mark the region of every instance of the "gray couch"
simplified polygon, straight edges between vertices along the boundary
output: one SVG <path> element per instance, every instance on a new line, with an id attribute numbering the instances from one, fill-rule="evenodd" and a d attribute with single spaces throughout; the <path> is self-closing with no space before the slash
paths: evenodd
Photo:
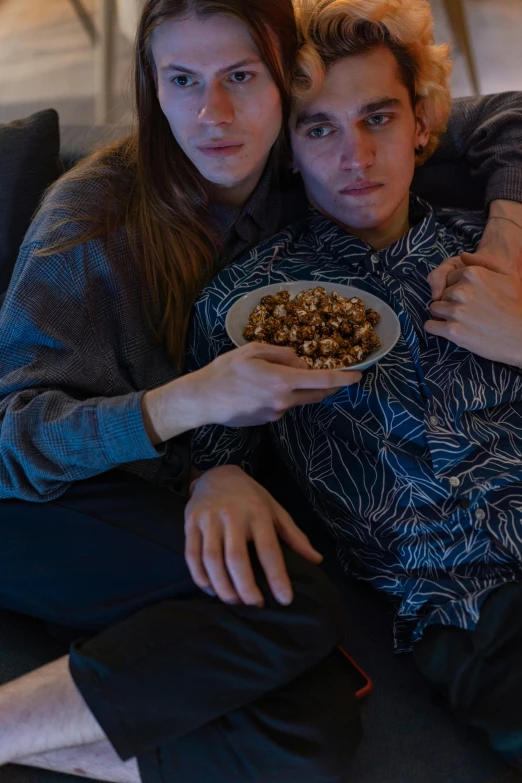
<path id="1" fill-rule="evenodd" d="M 387 605 L 365 587 L 350 581 L 339 570 L 331 544 L 309 518 L 307 509 L 301 505 L 297 490 L 286 477 L 273 490 L 296 518 L 302 521 L 313 541 L 326 555 L 326 567 L 341 588 L 346 602 L 346 648 L 374 680 L 374 692 L 361 703 L 366 734 L 349 777 L 356 783 L 522 783 L 522 777 L 490 752 L 482 738 L 466 730 L 431 703 L 429 689 L 416 670 L 410 657 L 397 657 L 392 653 L 391 618 Z M 0 609 L 0 682 L 6 682 L 65 653 L 68 646 L 51 637 L 42 622 Z M 482 204 L 483 193 L 479 183 L 473 181 L 464 167 L 448 166 L 435 169 L 428 165 L 420 172 L 415 184 L 416 191 L 438 204 L 477 208 Z M 113 138 L 122 133 L 121 129 L 112 129 L 108 132 L 100 129 L 62 128 L 61 155 L 66 168 L 108 136 Z M 0 767 L 0 783 L 73 783 L 79 779 L 21 766 Z"/>

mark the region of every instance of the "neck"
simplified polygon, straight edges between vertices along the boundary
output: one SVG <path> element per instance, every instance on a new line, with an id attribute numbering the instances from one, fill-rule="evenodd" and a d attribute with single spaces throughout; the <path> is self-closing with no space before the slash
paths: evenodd
<path id="1" fill-rule="evenodd" d="M 350 232 L 365 242 L 376 250 L 380 250 L 390 246 L 396 242 L 409 232 L 411 226 L 408 212 L 404 215 L 396 216 L 389 224 L 372 229 L 347 228 Z"/>
<path id="2" fill-rule="evenodd" d="M 366 228 L 355 227 L 332 218 L 335 222 L 347 231 L 365 242 L 376 250 L 380 250 L 390 246 L 406 234 L 410 230 L 411 226 L 409 216 L 409 192 L 404 200 L 389 220 L 378 226 Z"/>
<path id="3" fill-rule="evenodd" d="M 229 187 L 218 185 L 213 185 L 211 192 L 211 202 L 229 207 L 240 208 L 244 206 L 256 188 L 262 176 L 268 159 L 265 159 L 260 167 L 253 172 L 244 180 L 236 185 Z"/>

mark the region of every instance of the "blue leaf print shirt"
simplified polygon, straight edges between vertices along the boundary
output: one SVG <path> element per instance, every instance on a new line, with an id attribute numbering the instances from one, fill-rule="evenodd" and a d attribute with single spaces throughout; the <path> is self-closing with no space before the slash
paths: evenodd
<path id="1" fill-rule="evenodd" d="M 344 568 L 387 594 L 396 605 L 395 647 L 398 652 L 408 651 L 427 625 L 439 623 L 474 629 L 483 600 L 502 583 L 522 579 L 522 374 L 518 369 L 483 359 L 423 330 L 431 297 L 427 277 L 445 258 L 476 249 L 484 228 L 482 215 L 445 211 L 435 214 L 429 206 L 412 196 L 411 207 L 412 229 L 402 239 L 379 253 L 312 209 L 307 220 L 286 229 L 219 273 L 196 303 L 189 354 L 189 369 L 197 369 L 233 347 L 225 331 L 225 317 L 232 303 L 251 289 L 280 281 L 307 280 L 351 284 L 382 298 L 394 309 L 401 323 L 401 337 L 392 352 L 364 373 L 362 381 L 326 399 L 323 403 L 294 408 L 270 427 L 274 442 L 318 514 L 335 538 Z M 259 429 L 207 426 L 195 432 L 193 463 L 200 469 L 233 462 L 250 471 L 260 439 Z"/>

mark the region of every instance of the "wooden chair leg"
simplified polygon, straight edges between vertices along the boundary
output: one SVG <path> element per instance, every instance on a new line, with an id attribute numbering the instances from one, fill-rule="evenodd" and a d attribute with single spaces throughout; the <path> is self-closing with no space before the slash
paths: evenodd
<path id="1" fill-rule="evenodd" d="M 107 123 L 114 106 L 114 86 L 115 54 L 116 22 L 116 11 L 115 0 L 96 0 L 96 25 L 98 33 L 95 45 L 95 123 Z"/>
<path id="2" fill-rule="evenodd" d="M 477 68 L 471 44 L 463 0 L 444 0 L 445 9 L 452 29 L 456 44 L 459 49 L 465 56 L 474 94 L 480 94 L 480 88 Z"/>

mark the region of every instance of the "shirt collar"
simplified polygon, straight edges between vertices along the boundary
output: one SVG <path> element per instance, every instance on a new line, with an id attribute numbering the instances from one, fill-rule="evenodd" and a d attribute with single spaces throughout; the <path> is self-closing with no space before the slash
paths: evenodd
<path id="1" fill-rule="evenodd" d="M 427 255 L 434 246 L 437 238 L 437 226 L 433 207 L 415 195 L 410 194 L 410 220 L 413 225 L 409 232 L 395 243 L 379 251 L 374 250 L 369 244 L 351 234 L 317 211 L 314 207 L 310 207 L 309 232 L 318 239 L 322 250 L 328 249 L 339 262 L 353 264 L 363 264 L 370 272 L 381 266 L 401 277 L 409 276 L 416 267 L 420 256 Z"/>
<path id="2" fill-rule="evenodd" d="M 277 232 L 280 209 L 278 189 L 275 185 L 277 181 L 277 167 L 273 154 L 267 163 L 259 182 L 243 208 L 236 208 L 223 205 L 215 204 L 210 207 L 210 213 L 213 218 L 217 228 L 221 244 L 225 246 L 236 243 L 237 238 L 243 242 L 253 245 L 271 236 Z"/>

